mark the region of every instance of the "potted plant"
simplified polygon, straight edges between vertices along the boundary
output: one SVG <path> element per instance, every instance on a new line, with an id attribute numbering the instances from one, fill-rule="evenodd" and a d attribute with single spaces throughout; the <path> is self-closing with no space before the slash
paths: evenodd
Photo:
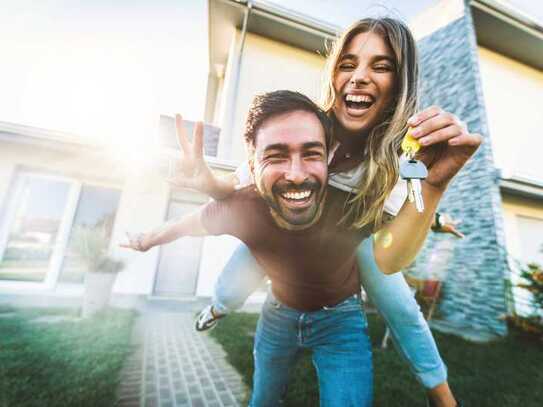
<path id="1" fill-rule="evenodd" d="M 78 227 L 75 232 L 74 245 L 74 250 L 81 258 L 82 262 L 86 265 L 87 271 L 85 274 L 85 286 L 82 309 L 82 317 L 86 318 L 107 307 L 110 299 L 113 286 L 117 275 L 124 267 L 124 263 L 111 257 L 108 253 L 109 234 L 107 229 L 105 225 L 93 227 Z"/>
<path id="2" fill-rule="evenodd" d="M 521 270 L 520 276 L 523 281 L 515 286 L 525 289 L 533 295 L 531 301 L 533 308 L 531 315 L 519 315 L 515 312 L 509 319 L 509 321 L 522 330 L 531 334 L 538 336 L 543 340 L 543 269 L 539 264 L 531 263 Z"/>

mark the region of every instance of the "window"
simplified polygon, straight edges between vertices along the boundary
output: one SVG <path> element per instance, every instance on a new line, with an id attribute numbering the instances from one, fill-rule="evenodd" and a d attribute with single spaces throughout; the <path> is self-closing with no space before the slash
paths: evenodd
<path id="1" fill-rule="evenodd" d="M 543 219 L 534 218 L 525 216 L 517 215 L 518 232 L 521 250 L 521 258 L 514 262 L 512 268 L 513 274 L 511 279 L 513 284 L 525 283 L 519 276 L 522 269 L 525 269 L 527 263 L 536 263 L 543 267 Z M 515 303 L 515 310 L 517 314 L 525 316 L 531 316 L 535 311 L 533 304 L 533 298 L 531 293 L 524 288 L 514 287 L 512 291 Z"/>
<path id="2" fill-rule="evenodd" d="M 83 283 L 86 267 L 74 249 L 75 241 L 77 238 L 77 234 L 80 229 L 96 229 L 105 228 L 107 239 L 110 239 L 116 213 L 120 198 L 120 191 L 113 189 L 95 186 L 83 185 L 80 196 L 74 220 L 71 229 L 70 234 L 58 282 L 65 284 L 78 284 Z"/>
<path id="3" fill-rule="evenodd" d="M 526 263 L 534 262 L 543 266 L 543 219 L 523 216 L 517 216 L 517 220 L 521 245 L 522 261 Z"/>
<path id="4" fill-rule="evenodd" d="M 0 222 L 0 283 L 7 282 L 36 283 L 53 288 L 57 283 L 68 284 L 81 284 L 84 278 L 85 266 L 73 249 L 77 231 L 81 228 L 105 228 L 109 241 L 120 197 L 120 190 L 98 186 L 87 185 L 72 179 L 34 173 L 20 172 L 16 176 L 7 210 Z"/>
<path id="5" fill-rule="evenodd" d="M 0 280 L 44 282 L 51 267 L 55 252 L 58 247 L 61 226 L 69 198 L 70 184 L 64 181 L 44 177 L 22 174 L 16 178 L 13 198 L 8 208 L 7 215 L 2 224 L 2 229 L 8 232 L 6 242 L 3 246 L 0 238 Z"/>

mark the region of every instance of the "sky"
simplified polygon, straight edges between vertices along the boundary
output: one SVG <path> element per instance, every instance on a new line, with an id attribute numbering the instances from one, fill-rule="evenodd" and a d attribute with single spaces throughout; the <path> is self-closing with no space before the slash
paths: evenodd
<path id="1" fill-rule="evenodd" d="M 24 0 L 3 2 L 0 17 L 0 48 L 3 52 L 0 67 L 0 120 L 75 133 L 83 137 L 103 139 L 123 137 L 128 142 L 137 142 L 156 130 L 160 114 L 180 111 L 194 118 L 202 114 L 207 76 L 207 16 L 205 0 L 175 1 L 105 1 L 43 0 L 39 2 Z"/>
<path id="2" fill-rule="evenodd" d="M 207 0 L 39 0 L 0 0 L 0 47 L 2 51 L 0 65 L 0 120 L 75 133 L 80 136 L 138 149 L 157 133 L 159 115 L 180 112 L 188 119 L 197 120 L 203 116 L 208 69 Z M 273 0 L 272 2 L 342 27 L 363 16 L 390 14 L 408 20 L 437 0 L 404 1 L 400 0 L 365 1 L 361 0 Z M 543 2 L 511 0 L 528 8 L 532 16 L 542 15 Z"/>

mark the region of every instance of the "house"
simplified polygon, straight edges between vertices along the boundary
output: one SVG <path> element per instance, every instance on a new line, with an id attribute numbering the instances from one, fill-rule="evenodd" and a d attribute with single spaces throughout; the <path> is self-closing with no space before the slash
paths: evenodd
<path id="1" fill-rule="evenodd" d="M 152 229 L 166 220 L 192 210 L 207 201 L 207 197 L 194 192 L 172 190 L 165 181 L 170 163 L 178 152 L 169 146 L 175 145 L 172 118 L 162 117 L 160 126 L 166 136 L 157 152 L 147 151 L 151 158 L 146 165 L 132 168 L 119 160 L 118 153 L 106 146 L 93 144 L 76 135 L 9 123 L 0 122 L 0 200 L 1 204 L 0 235 L 0 293 L 40 293 L 61 296 L 82 295 L 85 268 L 74 251 L 78 228 L 105 227 L 110 237 L 111 254 L 126 261 L 126 271 L 120 274 L 114 288 L 114 293 L 140 296 L 177 297 L 211 294 L 213 277 L 207 277 L 206 270 L 222 269 L 220 253 L 224 252 L 223 261 L 227 259 L 229 249 L 236 241 L 226 237 L 188 238 L 144 254 L 123 250 L 118 247 L 126 231 L 133 232 Z M 232 171 L 234 167 L 215 158 L 219 135 L 208 128 L 205 148 L 212 166 L 217 172 Z"/>
<path id="2" fill-rule="evenodd" d="M 501 316 L 509 310 L 504 293 L 516 260 L 543 262 L 537 248 L 543 244 L 543 163 L 537 156 L 543 143 L 537 135 L 543 126 L 538 99 L 543 89 L 543 29 L 529 17 L 494 0 L 442 0 L 409 22 L 420 44 L 423 105 L 437 104 L 466 120 L 469 130 L 483 134 L 485 142 L 476 156 L 450 186 L 440 209 L 463 221 L 461 228 L 467 237 L 461 241 L 438 235 L 431 235 L 412 272 L 439 277 L 445 281 L 438 328 L 482 340 L 504 335 L 507 330 Z M 84 144 L 74 135 L 0 122 L 0 203 L 3 212 L 0 221 L 0 292 L 49 292 L 75 294 L 81 292 L 81 271 L 70 260 L 70 234 L 75 225 L 99 223 L 111 225 L 111 251 L 126 260 L 128 269 L 119 276 L 114 291 L 118 294 L 176 298 L 211 295 L 213 282 L 237 241 L 229 237 L 189 238 L 144 254 L 119 251 L 113 243 L 123 238 L 124 231 L 147 230 L 204 202 L 207 198 L 194 192 L 171 189 L 164 181 L 168 158 L 178 154 L 172 141 L 171 118 L 162 118 L 160 158 L 135 174 L 117 164 L 100 146 Z M 232 171 L 245 157 L 241 128 L 253 94 L 282 88 L 297 90 L 318 100 L 327 44 L 342 29 L 264 1 L 236 0 L 208 0 L 209 60 L 205 121 L 220 128 L 220 137 L 206 139 L 210 162 L 217 171 Z M 34 219 L 25 219 L 25 213 L 37 211 Z"/>

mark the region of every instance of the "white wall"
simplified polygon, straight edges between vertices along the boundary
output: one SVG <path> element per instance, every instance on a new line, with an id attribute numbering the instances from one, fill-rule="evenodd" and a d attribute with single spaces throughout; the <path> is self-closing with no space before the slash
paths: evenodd
<path id="1" fill-rule="evenodd" d="M 213 288 L 218 276 L 235 248 L 239 244 L 239 240 L 230 236 L 211 236 L 205 238 L 202 249 L 202 255 L 199 272 L 198 282 L 196 292 L 196 296 L 213 296 Z"/>
<path id="2" fill-rule="evenodd" d="M 152 174 L 139 174 L 128 178 L 123 189 L 112 238 L 113 242 L 119 242 L 125 240 L 125 232 L 143 232 L 151 230 L 162 224 L 165 220 L 169 197 L 169 188 L 162 178 Z M 147 252 L 141 253 L 120 248 L 115 245 L 111 248 L 114 255 L 124 260 L 126 265 L 125 270 L 119 274 L 114 287 L 114 292 L 134 294 L 151 294 L 152 292 L 159 254 L 159 248 L 154 248 Z"/>
<path id="3" fill-rule="evenodd" d="M 484 96 L 496 165 L 504 171 L 504 176 L 517 175 L 543 181 L 543 160 L 540 155 L 543 148 L 543 72 L 479 46 L 480 67 Z"/>
<path id="4" fill-rule="evenodd" d="M 255 94 L 274 90 L 287 89 L 301 92 L 317 101 L 320 95 L 321 81 L 321 74 L 325 60 L 322 56 L 250 33 L 248 32 L 245 43 L 242 58 L 235 107 L 235 115 L 232 127 L 233 142 L 230 159 L 238 161 L 245 159 L 245 149 L 242 136 L 246 115 L 250 104 Z M 226 81 L 230 82 L 234 79 L 235 64 L 228 64 L 233 69 L 227 69 L 226 76 Z M 234 90 L 225 83 L 225 92 Z M 231 106 L 225 106 L 225 116 Z M 238 32 L 236 37 L 239 42 L 240 36 Z M 224 130 L 224 123 L 220 124 Z M 228 100 L 227 94 L 224 100 Z"/>

